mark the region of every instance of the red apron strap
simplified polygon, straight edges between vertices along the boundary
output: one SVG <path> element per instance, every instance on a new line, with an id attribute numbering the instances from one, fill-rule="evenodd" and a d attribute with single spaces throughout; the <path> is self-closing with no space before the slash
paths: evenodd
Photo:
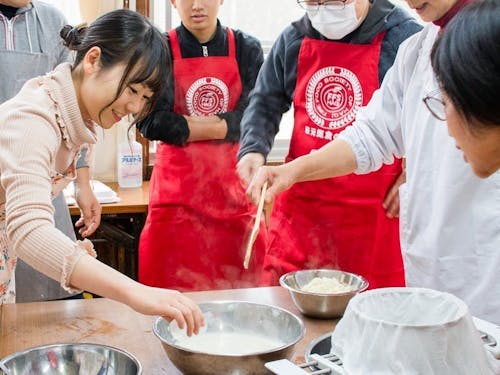
<path id="1" fill-rule="evenodd" d="M 178 60 L 182 58 L 180 47 L 176 31 L 177 30 L 173 29 L 168 32 L 172 54 L 172 56 L 174 60 Z"/>
<path id="2" fill-rule="evenodd" d="M 386 32 L 384 31 L 382 32 L 380 32 L 372 39 L 371 44 L 376 45 L 381 44 L 383 40 L 385 37 Z"/>
<path id="3" fill-rule="evenodd" d="M 226 30 L 227 30 L 228 44 L 228 56 L 230 57 L 235 58 L 236 54 L 235 49 L 235 41 L 234 34 L 231 28 L 227 27 Z"/>

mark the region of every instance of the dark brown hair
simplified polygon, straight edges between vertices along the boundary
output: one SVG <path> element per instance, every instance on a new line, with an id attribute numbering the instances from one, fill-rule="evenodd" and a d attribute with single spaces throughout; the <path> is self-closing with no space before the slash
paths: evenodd
<path id="1" fill-rule="evenodd" d="M 446 26 L 435 44 L 431 54 L 432 65 L 439 84 L 457 111 L 467 119 L 469 127 L 473 126 L 472 119 L 487 127 L 500 126 L 500 106 L 498 101 L 500 96 L 500 0 L 478 0 L 470 4 L 459 12 Z"/>
<path id="2" fill-rule="evenodd" d="M 130 10 L 120 9 L 104 14 L 88 26 L 82 25 L 75 27 L 68 25 L 61 30 L 60 34 L 69 49 L 76 51 L 76 55 L 73 70 L 79 65 L 88 51 L 95 46 L 99 47 L 101 51 L 101 64 L 103 69 L 108 69 L 123 63 L 126 67 L 113 101 L 103 108 L 100 113 L 110 106 L 122 93 L 129 84 L 143 84 L 153 91 L 153 96 L 141 113 L 135 114 L 135 122 L 140 121 L 149 113 L 167 81 L 171 68 L 169 48 L 163 35 L 150 21 L 140 14 Z"/>

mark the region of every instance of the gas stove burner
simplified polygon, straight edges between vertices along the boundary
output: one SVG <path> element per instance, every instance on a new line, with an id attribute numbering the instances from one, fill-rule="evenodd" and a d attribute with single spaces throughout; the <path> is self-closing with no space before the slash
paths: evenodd
<path id="1" fill-rule="evenodd" d="M 492 353 L 495 358 L 500 359 L 500 327 L 497 325 L 481 319 L 473 317 L 473 321 L 481 336 L 483 342 L 487 349 Z"/>
<path id="2" fill-rule="evenodd" d="M 491 336 L 484 332 L 480 331 L 479 331 L 482 340 L 484 344 L 490 347 L 495 347 L 497 344 L 497 342 L 495 338 Z"/>

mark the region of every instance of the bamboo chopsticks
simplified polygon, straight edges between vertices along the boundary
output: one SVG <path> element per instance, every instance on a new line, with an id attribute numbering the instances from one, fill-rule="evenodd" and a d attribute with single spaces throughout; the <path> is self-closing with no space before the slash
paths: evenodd
<path id="1" fill-rule="evenodd" d="M 262 212 L 264 207 L 265 194 L 267 189 L 267 181 L 265 181 L 262 187 L 261 193 L 258 204 L 255 221 L 250 237 L 247 244 L 245 256 L 244 261 L 244 268 L 248 270 L 248 267 L 252 251 L 253 245 L 256 239 L 260 229 L 261 219 Z"/>

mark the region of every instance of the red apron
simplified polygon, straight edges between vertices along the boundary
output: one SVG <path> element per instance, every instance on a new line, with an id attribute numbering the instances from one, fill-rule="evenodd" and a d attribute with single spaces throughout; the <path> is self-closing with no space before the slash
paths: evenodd
<path id="1" fill-rule="evenodd" d="M 375 172 L 365 175 L 351 175 L 318 181 L 295 184 L 292 188 L 278 196 L 270 223 L 269 248 L 265 260 L 263 279 L 265 285 L 276 284 L 281 274 L 297 269 L 334 268 L 362 275 L 368 279 L 371 288 L 404 285 L 404 272 L 399 241 L 399 219 L 388 219 L 382 205 L 384 197 L 402 170 L 401 159 Z M 296 88 L 294 98 L 295 121 L 287 162 L 325 145 L 354 120 L 357 110 L 368 102 L 375 90 L 379 87 L 378 63 L 384 32 L 375 37 L 371 44 L 360 45 L 318 40 L 307 38 L 303 40 L 299 54 Z"/>
<path id="2" fill-rule="evenodd" d="M 184 148 L 160 142 L 157 149 L 150 185 L 149 212 L 140 240 L 139 253 L 139 281 L 148 285 L 178 289 L 183 291 L 221 289 L 254 286 L 259 283 L 266 244 L 263 230 L 255 243 L 249 269 L 244 271 L 243 264 L 246 241 L 252 228 L 255 209 L 247 199 L 244 190 L 236 173 L 236 156 L 238 144 L 219 141 L 189 142 Z M 175 30 L 169 33 L 173 59 L 173 72 L 175 88 L 174 112 L 189 115 L 211 115 L 231 111 L 237 106 L 242 90 L 238 64 L 235 55 L 235 40 L 232 30 L 227 28 L 229 56 L 182 58 L 179 44 Z"/>

